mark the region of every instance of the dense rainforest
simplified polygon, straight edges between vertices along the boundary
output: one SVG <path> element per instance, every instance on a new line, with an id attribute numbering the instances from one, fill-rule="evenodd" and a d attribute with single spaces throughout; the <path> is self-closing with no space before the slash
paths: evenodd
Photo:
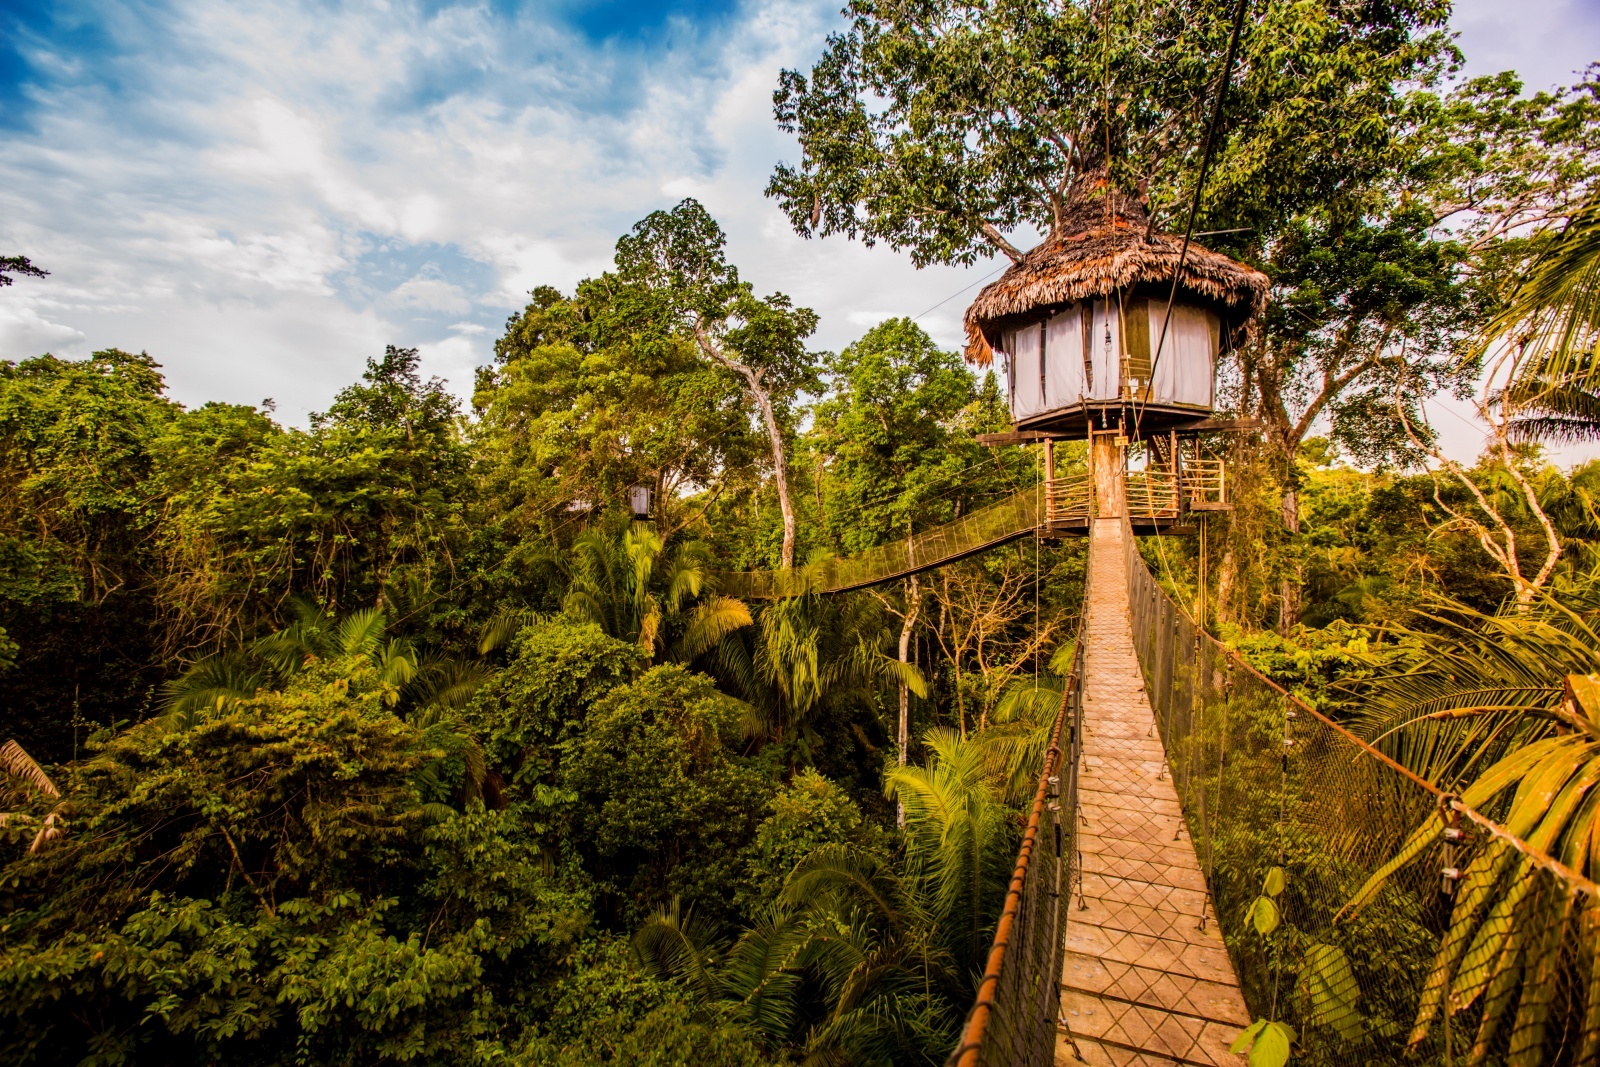
<path id="1" fill-rule="evenodd" d="M 8 1063 L 916 1064 L 940 1062 L 953 1046 L 983 967 L 1072 655 L 1085 578 L 1083 541 L 1027 538 L 935 571 L 858 592 L 757 602 L 728 595 L 722 574 L 859 554 L 1037 486 L 1042 450 L 977 440 L 1011 427 L 1004 384 L 902 317 L 884 320 L 835 353 L 814 348 L 817 314 L 741 275 L 707 209 L 687 199 L 621 235 L 610 268 L 564 292 L 544 285 L 507 324 L 466 405 L 420 372 L 417 349 L 391 345 L 303 427 L 277 422 L 270 405 L 177 404 L 153 352 L 0 361 L 0 943 L 0 1057 Z M 1438 664 L 1476 641 L 1523 642 L 1535 677 L 1437 681 L 1558 692 L 1562 673 L 1600 670 L 1594 577 L 1600 573 L 1600 461 L 1560 468 L 1545 446 L 1597 436 L 1591 325 L 1524 333 L 1508 370 L 1480 343 L 1570 299 L 1524 282 L 1571 276 L 1600 163 L 1597 81 L 1531 95 L 1510 75 L 1461 81 L 1441 4 L 1268 4 L 1250 21 L 1212 183 L 1191 199 L 1217 247 L 1267 271 L 1273 296 L 1250 341 L 1219 368 L 1219 408 L 1252 422 L 1212 443 L 1232 464 L 1234 510 L 1211 517 L 1207 540 L 1170 535 L 1140 546 L 1162 583 L 1265 672 L 1411 758 L 1378 707 L 1405 710 L 1383 680 Z M 860 0 L 812 72 L 783 72 L 774 111 L 802 149 L 768 189 L 801 234 L 877 240 L 928 264 L 1020 256 L 1018 232 L 1048 233 L 1064 202 L 1109 181 L 1141 192 L 1165 225 L 1182 233 L 1198 167 L 1199 108 L 1225 50 L 1230 10 L 1205 2 L 1146 7 L 936 4 L 947 20 Z M 1447 458 L 1426 418 L 1428 401 L 1447 392 L 1477 403 L 1487 447 L 1473 466 Z M 1451 788 L 1548 725 L 1510 716 L 1487 748 L 1415 766 Z M 975 84 L 968 61 L 1004 50 L 1011 73 Z M 1057 475 L 1084 469 L 1082 445 L 1056 448 Z"/>

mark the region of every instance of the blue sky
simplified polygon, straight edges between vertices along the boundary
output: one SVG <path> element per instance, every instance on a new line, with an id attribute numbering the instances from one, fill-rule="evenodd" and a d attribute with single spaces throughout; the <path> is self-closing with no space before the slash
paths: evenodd
<path id="1" fill-rule="evenodd" d="M 420 346 L 427 367 L 465 392 L 505 321 L 535 284 L 566 286 L 604 267 L 616 237 L 640 216 L 690 194 L 701 198 L 729 231 L 731 254 L 761 290 L 782 290 L 821 312 L 820 346 L 839 347 L 884 316 L 922 312 L 993 269 L 916 271 L 891 249 L 797 239 L 762 190 L 773 163 L 794 153 L 770 118 L 770 96 L 779 67 L 807 65 L 840 22 L 836 0 L 511 3 L 391 2 L 0 0 L 0 253 L 29 255 L 54 273 L 0 291 L 0 357 L 81 356 L 100 346 L 147 350 L 165 366 L 174 395 L 184 402 L 277 400 L 280 417 L 302 422 L 388 342 Z M 1512 67 L 1536 88 L 1570 81 L 1572 71 L 1600 55 L 1600 0 L 1466 0 L 1455 17 L 1473 72 Z M 954 346 L 964 299 L 954 298 L 921 320 L 939 340 Z"/>

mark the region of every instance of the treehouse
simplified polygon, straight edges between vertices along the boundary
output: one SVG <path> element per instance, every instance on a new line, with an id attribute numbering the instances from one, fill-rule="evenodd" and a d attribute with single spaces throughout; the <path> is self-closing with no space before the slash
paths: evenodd
<path id="1" fill-rule="evenodd" d="M 1086 527 L 1090 496 L 1102 515 L 1126 506 L 1137 525 L 1171 526 L 1187 512 L 1226 508 L 1226 482 L 1220 459 L 1208 454 L 1196 434 L 1220 428 L 1213 416 L 1217 361 L 1243 342 L 1250 324 L 1264 305 L 1268 282 L 1264 274 L 1192 242 L 1185 254 L 1181 237 L 1155 232 L 1142 203 L 1102 183 L 1097 196 L 1071 202 L 1054 234 L 981 291 L 966 313 L 967 360 L 981 367 L 1000 364 L 1016 433 L 1001 436 L 1013 442 L 1057 440 L 1090 439 L 1095 492 L 1056 484 L 1052 462 L 1046 464 L 1056 519 L 1066 512 Z M 1142 443 L 1143 470 L 1128 472 L 1126 446 L 1130 440 Z"/>

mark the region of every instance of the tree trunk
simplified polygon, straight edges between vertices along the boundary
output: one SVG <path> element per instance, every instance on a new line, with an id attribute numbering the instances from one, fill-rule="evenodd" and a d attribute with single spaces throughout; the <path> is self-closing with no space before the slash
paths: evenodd
<path id="1" fill-rule="evenodd" d="M 1116 435 L 1111 433 L 1093 433 L 1091 443 L 1091 464 L 1097 517 L 1121 517 L 1125 512 L 1125 472 L 1126 460 L 1124 447 L 1116 443 Z"/>
<path id="2" fill-rule="evenodd" d="M 1237 569 L 1237 559 L 1230 530 L 1230 536 L 1219 566 L 1216 597 L 1213 609 L 1216 622 L 1218 628 L 1230 620 L 1230 606 Z"/>
<path id="3" fill-rule="evenodd" d="M 1300 595 L 1303 578 L 1299 561 L 1295 560 L 1290 566 L 1290 571 L 1280 578 L 1280 606 L 1279 635 L 1286 636 L 1299 621 L 1301 605 Z M 1294 469 L 1290 466 L 1291 483 L 1283 493 L 1281 501 L 1281 516 L 1285 529 L 1293 536 L 1298 536 L 1300 529 L 1297 490 L 1293 483 Z"/>
<path id="4" fill-rule="evenodd" d="M 703 353 L 718 364 L 737 373 L 743 378 L 747 390 L 760 409 L 769 438 L 774 468 L 774 477 L 784 529 L 781 563 L 782 568 L 789 569 L 794 565 L 796 522 L 788 485 L 786 452 L 781 429 L 777 421 L 770 393 L 764 385 L 762 371 L 731 358 L 712 339 L 702 326 L 696 325 L 695 335 Z"/>
<path id="5" fill-rule="evenodd" d="M 781 429 L 776 419 L 770 395 L 753 372 L 745 371 L 750 391 L 760 407 L 769 437 L 774 469 L 774 478 L 783 525 L 783 540 L 780 566 L 787 570 L 794 566 L 796 531 L 796 520 L 790 496 L 787 474 L 786 450 Z"/>
<path id="6" fill-rule="evenodd" d="M 917 577 L 913 574 L 908 581 L 908 608 L 904 619 L 898 647 L 899 660 L 903 665 L 908 663 L 911 639 L 920 609 L 920 597 Z M 898 686 L 899 708 L 897 736 L 898 754 L 898 764 L 904 767 L 907 763 L 908 736 L 909 690 L 902 679 Z M 897 826 L 904 828 L 904 814 L 903 803 L 897 801 Z"/>

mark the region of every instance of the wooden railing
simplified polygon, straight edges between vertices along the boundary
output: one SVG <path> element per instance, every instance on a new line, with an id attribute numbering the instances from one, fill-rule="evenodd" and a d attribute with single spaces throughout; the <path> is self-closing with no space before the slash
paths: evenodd
<path id="1" fill-rule="evenodd" d="M 1047 484 L 1047 499 L 1046 522 L 1050 524 L 1063 523 L 1076 525 L 1085 523 L 1091 518 L 1093 509 L 1093 485 L 1091 477 L 1086 473 L 1063 478 L 1056 478 Z"/>
<path id="2" fill-rule="evenodd" d="M 1126 496 L 1130 518 L 1135 522 L 1177 518 L 1179 512 L 1179 494 L 1178 480 L 1171 472 L 1160 470 L 1128 471 L 1126 483 Z"/>
<path id="3" fill-rule="evenodd" d="M 1183 489 L 1188 507 L 1192 510 L 1220 510 L 1228 508 L 1225 466 L 1222 458 L 1197 458 L 1186 461 L 1183 467 Z"/>

